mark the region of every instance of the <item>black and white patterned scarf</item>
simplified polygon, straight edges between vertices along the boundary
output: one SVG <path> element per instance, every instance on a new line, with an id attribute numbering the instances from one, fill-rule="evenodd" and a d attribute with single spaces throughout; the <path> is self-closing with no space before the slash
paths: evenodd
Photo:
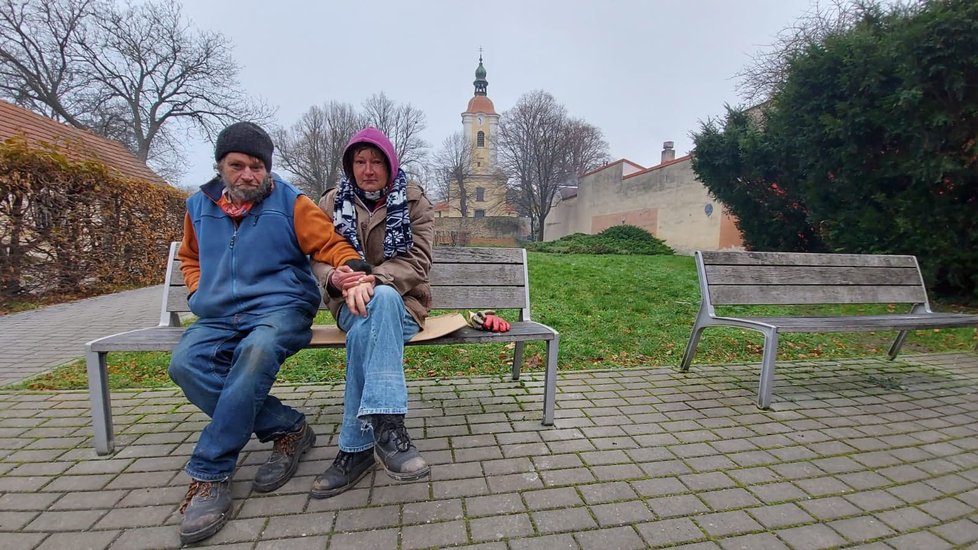
<path id="1" fill-rule="evenodd" d="M 375 198 L 367 197 L 363 191 L 345 176 L 340 181 L 334 201 L 334 224 L 338 233 L 347 239 L 365 260 L 365 254 L 357 234 L 357 213 L 354 205 L 355 195 L 364 200 L 386 200 L 386 222 L 384 245 L 384 256 L 385 260 L 400 254 L 404 254 L 413 247 L 413 237 L 407 202 L 407 182 L 405 173 L 400 168 L 393 182 L 386 190 L 386 199 L 382 196 Z"/>

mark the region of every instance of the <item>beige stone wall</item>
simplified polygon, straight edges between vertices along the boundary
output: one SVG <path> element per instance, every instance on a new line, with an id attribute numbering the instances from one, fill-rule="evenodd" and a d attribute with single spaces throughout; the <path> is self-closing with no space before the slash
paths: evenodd
<path id="1" fill-rule="evenodd" d="M 664 241 L 678 253 L 688 254 L 697 249 L 712 250 L 741 247 L 742 242 L 733 222 L 720 203 L 710 197 L 706 188 L 695 177 L 689 156 L 672 162 L 628 175 L 624 175 L 627 164 L 619 162 L 582 177 L 579 182 L 577 197 L 560 203 L 552 209 L 545 226 L 545 240 L 554 240 L 571 233 L 579 232 L 593 234 L 614 225 L 625 224 L 641 227 Z"/>
<path id="2" fill-rule="evenodd" d="M 529 224 L 527 220 L 515 217 L 501 217 L 470 218 L 448 217 L 434 218 L 435 245 L 476 246 L 513 246 L 518 244 L 519 240 L 529 234 Z"/>

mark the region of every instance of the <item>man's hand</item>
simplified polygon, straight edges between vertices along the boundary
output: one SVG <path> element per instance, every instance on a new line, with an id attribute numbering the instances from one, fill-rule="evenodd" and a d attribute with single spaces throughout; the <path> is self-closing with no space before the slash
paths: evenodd
<path id="1" fill-rule="evenodd" d="M 359 284 L 368 274 L 363 271 L 356 271 L 348 265 L 344 265 L 334 269 L 330 276 L 330 284 L 335 288 L 343 293 Z"/>
<path id="2" fill-rule="evenodd" d="M 356 315 L 366 317 L 367 313 L 366 307 L 372 297 L 376 278 L 372 275 L 363 275 L 359 281 L 343 291 L 343 295 L 350 312 Z"/>

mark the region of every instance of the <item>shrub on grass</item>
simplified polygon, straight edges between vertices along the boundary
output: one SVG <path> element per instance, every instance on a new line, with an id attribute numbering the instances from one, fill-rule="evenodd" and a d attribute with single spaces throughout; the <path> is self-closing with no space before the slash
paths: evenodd
<path id="1" fill-rule="evenodd" d="M 629 255 L 673 255 L 674 251 L 661 240 L 655 237 L 647 231 L 638 227 L 629 225 L 620 225 L 610 227 L 595 235 L 589 235 L 582 233 L 571 234 L 554 241 L 530 243 L 526 246 L 528 250 L 538 252 L 566 254 L 606 254 Z"/>

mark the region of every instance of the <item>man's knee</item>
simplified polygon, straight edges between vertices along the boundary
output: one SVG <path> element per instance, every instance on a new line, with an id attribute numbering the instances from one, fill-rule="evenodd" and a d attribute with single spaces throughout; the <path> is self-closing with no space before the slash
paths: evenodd
<path id="1" fill-rule="evenodd" d="M 368 307 L 372 305 L 375 308 L 401 307 L 403 303 L 403 299 L 394 287 L 386 285 L 379 285 L 375 287 L 373 296 L 368 304 Z"/>

